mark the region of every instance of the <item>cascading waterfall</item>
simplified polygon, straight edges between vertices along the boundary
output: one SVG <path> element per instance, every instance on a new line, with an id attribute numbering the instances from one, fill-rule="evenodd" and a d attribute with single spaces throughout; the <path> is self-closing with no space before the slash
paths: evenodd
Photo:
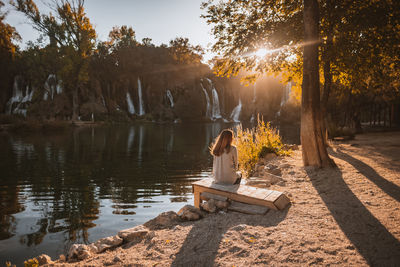
<path id="1" fill-rule="evenodd" d="M 210 99 L 208 94 L 202 83 L 200 83 L 201 86 L 206 98 L 207 106 L 206 113 L 206 117 L 211 119 L 211 110 Z"/>
<path id="2" fill-rule="evenodd" d="M 213 84 L 212 80 L 206 78 L 210 84 L 210 85 L 212 89 L 212 95 L 213 99 L 212 106 L 212 120 L 218 119 L 222 118 L 219 105 L 219 100 L 218 93 L 216 89 Z"/>
<path id="3" fill-rule="evenodd" d="M 139 111 L 138 115 L 141 116 L 145 114 L 143 101 L 142 94 L 142 88 L 140 79 L 138 77 L 138 89 L 139 105 Z"/>
<path id="4" fill-rule="evenodd" d="M 128 106 L 128 111 L 131 115 L 135 114 L 135 109 L 130 95 L 128 91 L 126 94 L 126 99 Z M 105 107 L 104 99 L 103 97 L 103 104 Z"/>
<path id="5" fill-rule="evenodd" d="M 47 101 L 50 95 L 51 100 L 53 100 L 55 94 L 60 94 L 63 92 L 62 81 L 63 80 L 58 80 L 57 82 L 57 78 L 55 74 L 50 74 L 47 79 L 44 85 L 44 89 L 46 90 L 43 96 L 43 100 Z"/>
<path id="6" fill-rule="evenodd" d="M 230 117 L 231 117 L 231 119 L 235 122 L 240 122 L 240 120 L 239 119 L 242 107 L 242 103 L 240 97 L 239 99 L 239 103 L 233 110 Z"/>
<path id="7" fill-rule="evenodd" d="M 25 95 L 24 95 L 22 90 L 20 88 L 19 79 L 18 75 L 14 80 L 13 89 L 13 94 L 11 98 L 9 100 L 6 105 L 6 113 L 9 114 L 21 114 L 25 116 L 26 116 L 27 112 L 26 106 L 25 108 L 21 108 L 21 105 L 28 102 L 32 101 L 33 96 L 34 92 L 34 89 L 30 90 L 29 86 L 26 86 Z M 14 104 L 18 105 L 14 108 L 13 109 Z"/>
<path id="8" fill-rule="evenodd" d="M 167 89 L 166 94 L 167 98 L 169 99 L 171 108 L 175 107 L 174 106 L 174 103 L 172 94 L 169 89 Z"/>
<path id="9" fill-rule="evenodd" d="M 7 114 L 11 114 L 13 111 L 12 107 L 14 103 L 20 103 L 23 98 L 23 94 L 22 90 L 20 90 L 18 81 L 18 77 L 15 77 L 14 79 L 13 90 L 13 94 L 12 96 L 7 103 Z"/>
<path id="10" fill-rule="evenodd" d="M 284 91 L 282 95 L 281 104 L 282 107 L 289 99 L 292 85 L 292 83 L 290 82 L 288 82 L 284 89 Z"/>

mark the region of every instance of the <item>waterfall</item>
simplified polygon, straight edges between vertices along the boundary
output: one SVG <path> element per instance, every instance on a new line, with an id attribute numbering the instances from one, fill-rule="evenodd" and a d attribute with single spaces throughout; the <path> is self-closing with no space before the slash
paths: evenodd
<path id="1" fill-rule="evenodd" d="M 219 99 L 218 94 L 214 86 L 212 92 L 213 98 L 212 115 L 213 119 L 218 119 L 222 118 L 220 111 L 219 103 Z"/>
<path id="2" fill-rule="evenodd" d="M 137 115 L 141 116 L 145 114 L 143 103 L 142 92 L 142 88 L 140 79 L 138 77 L 138 89 L 139 105 L 139 114 Z"/>
<path id="3" fill-rule="evenodd" d="M 211 79 L 207 78 L 205 79 L 209 82 L 211 89 L 212 87 L 212 106 L 211 115 L 211 119 L 214 120 L 222 118 L 220 110 L 218 93 Z"/>
<path id="4" fill-rule="evenodd" d="M 126 94 L 126 98 L 128 106 L 128 111 L 131 115 L 135 114 L 135 109 L 130 95 L 128 91 Z M 105 107 L 104 99 L 103 97 L 103 104 Z"/>
<path id="5" fill-rule="evenodd" d="M 57 81 L 57 78 L 55 74 L 50 74 L 47 79 L 44 85 L 45 92 L 43 96 L 43 100 L 47 101 L 50 95 L 51 100 L 53 100 L 55 94 L 61 94 L 63 91 L 62 82 L 61 80 Z"/>
<path id="6" fill-rule="evenodd" d="M 57 83 L 56 88 L 56 92 L 57 94 L 61 94 L 63 91 L 62 82 L 60 79 Z"/>
<path id="7" fill-rule="evenodd" d="M 256 82 L 254 83 L 253 92 L 253 98 L 252 103 L 255 103 L 256 101 Z"/>
<path id="8" fill-rule="evenodd" d="M 170 90 L 167 89 L 166 94 L 167 98 L 169 99 L 171 108 L 175 107 L 174 106 L 174 103 L 172 93 L 171 94 Z"/>
<path id="9" fill-rule="evenodd" d="M 239 97 L 239 103 L 233 110 L 230 117 L 231 117 L 231 119 L 235 122 L 240 122 L 239 120 L 240 114 L 242 107 L 241 99 Z"/>
<path id="10" fill-rule="evenodd" d="M 205 95 L 207 104 L 206 115 L 207 118 L 211 118 L 211 110 L 210 99 L 208 94 L 205 88 L 204 88 L 202 83 L 200 83 L 200 84 Z"/>
<path id="11" fill-rule="evenodd" d="M 291 82 L 288 82 L 283 91 L 281 102 L 281 106 L 282 106 L 289 100 L 290 96 L 291 89 L 292 85 Z"/>
<path id="12" fill-rule="evenodd" d="M 255 121 L 255 116 L 253 113 L 250 119 L 250 123 L 254 123 Z"/>
<path id="13" fill-rule="evenodd" d="M 16 103 L 20 103 L 23 98 L 23 93 L 20 89 L 18 81 L 18 77 L 15 77 L 14 79 L 13 90 L 13 94 L 12 96 L 7 103 L 7 114 L 12 114 L 13 109 L 12 108 L 13 104 Z"/>
<path id="14" fill-rule="evenodd" d="M 16 76 L 14 80 L 13 89 L 13 94 L 12 96 L 6 104 L 6 113 L 9 114 L 20 114 L 26 116 L 27 112 L 27 110 L 26 105 L 23 105 L 24 103 L 31 102 L 33 97 L 34 91 L 34 89 L 30 90 L 29 86 L 26 86 L 25 93 L 25 95 L 23 92 L 20 85 L 18 76 Z M 15 108 L 13 108 L 14 104 L 17 104 Z"/>

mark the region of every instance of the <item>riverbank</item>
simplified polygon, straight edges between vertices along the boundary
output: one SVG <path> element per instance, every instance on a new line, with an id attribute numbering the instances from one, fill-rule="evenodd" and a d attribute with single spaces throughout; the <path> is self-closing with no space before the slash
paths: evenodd
<path id="1" fill-rule="evenodd" d="M 50 264 L 56 266 L 170 266 L 184 266 L 188 265 L 201 266 L 298 265 L 348 265 L 365 266 L 369 265 L 394 266 L 400 261 L 400 157 L 399 149 L 400 136 L 398 132 L 361 134 L 351 141 L 333 144 L 329 151 L 339 169 L 316 170 L 302 167 L 301 150 L 294 151 L 293 156 L 276 159 L 274 163 L 282 170 L 282 181 L 270 186 L 274 190 L 285 191 L 290 197 L 293 204 L 283 211 L 270 211 L 265 215 L 248 215 L 229 211 L 211 214 L 197 221 L 177 221 L 165 227 L 150 227 L 145 237 L 141 239 L 90 257 L 80 262 L 70 263 L 59 260 Z"/>

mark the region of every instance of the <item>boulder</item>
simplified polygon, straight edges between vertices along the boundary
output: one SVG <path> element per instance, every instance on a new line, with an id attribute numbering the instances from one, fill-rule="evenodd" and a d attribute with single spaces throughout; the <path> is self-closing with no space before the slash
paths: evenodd
<path id="1" fill-rule="evenodd" d="M 201 208 L 206 211 L 211 213 L 215 213 L 217 210 L 217 208 L 215 202 L 217 202 L 213 199 L 211 199 L 201 204 Z"/>
<path id="2" fill-rule="evenodd" d="M 46 255 L 47 254 L 43 254 L 37 257 L 36 258 L 38 262 L 38 264 L 39 266 L 47 264 L 49 264 L 53 263 L 50 256 Z"/>
<path id="3" fill-rule="evenodd" d="M 191 205 L 186 205 L 180 209 L 177 214 L 178 214 L 179 217 L 184 220 L 191 220 L 189 221 L 197 220 L 203 217 L 204 216 L 203 212 L 199 209 Z"/>
<path id="4" fill-rule="evenodd" d="M 97 249 L 97 252 L 100 253 L 106 250 L 107 249 L 115 247 L 120 245 L 123 241 L 124 240 L 117 235 L 114 236 L 108 237 L 100 239 L 93 244 Z"/>
<path id="5" fill-rule="evenodd" d="M 159 229 L 168 228 L 174 226 L 179 223 L 180 219 L 177 213 L 173 211 L 170 211 L 162 213 L 155 218 L 143 224 L 146 227 L 152 230 Z"/>
<path id="6" fill-rule="evenodd" d="M 97 248 L 92 245 L 79 244 L 75 244 L 70 247 L 68 255 L 68 259 L 69 261 L 74 260 L 83 260 L 91 256 L 96 253 L 97 253 Z"/>
<path id="7" fill-rule="evenodd" d="M 138 239 L 142 239 L 149 231 L 149 229 L 148 229 L 142 225 L 138 225 L 138 226 L 120 231 L 119 233 L 118 231 L 118 236 L 123 239 L 124 242 L 131 242 Z"/>

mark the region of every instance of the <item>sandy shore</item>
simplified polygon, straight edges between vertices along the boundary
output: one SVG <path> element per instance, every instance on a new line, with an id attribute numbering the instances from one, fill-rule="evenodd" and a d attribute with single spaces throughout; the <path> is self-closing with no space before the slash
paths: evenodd
<path id="1" fill-rule="evenodd" d="M 61 266 L 253 266 L 305 266 L 312 265 L 369 266 L 400 266 L 400 132 L 358 135 L 354 141 L 333 144 L 329 150 L 330 154 L 338 165 L 338 169 L 316 170 L 302 167 L 301 151 L 295 151 L 292 156 L 277 159 L 281 165 L 283 182 L 270 186 L 273 190 L 286 191 L 293 203 L 283 211 L 270 211 L 265 215 L 249 215 L 233 212 L 219 212 L 193 222 L 181 222 L 165 229 L 153 230 L 151 235 L 138 242 L 129 243 L 117 248 L 76 263 L 57 262 L 50 265 Z"/>

